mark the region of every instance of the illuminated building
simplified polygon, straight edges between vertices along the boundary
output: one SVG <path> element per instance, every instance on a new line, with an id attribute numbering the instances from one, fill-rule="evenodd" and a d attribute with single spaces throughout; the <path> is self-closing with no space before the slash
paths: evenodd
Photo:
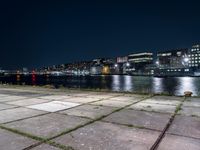
<path id="1" fill-rule="evenodd" d="M 196 45 L 192 46 L 192 47 L 189 51 L 189 56 L 188 54 L 189 60 L 189 67 L 200 68 L 200 45 Z"/>
<path id="2" fill-rule="evenodd" d="M 153 53 L 147 52 L 143 52 L 145 53 L 137 53 L 128 55 L 128 61 L 132 63 L 152 63 L 153 61 Z"/>
<path id="3" fill-rule="evenodd" d="M 128 61 L 128 57 L 126 56 L 122 57 L 117 57 L 117 63 L 126 63 Z"/>
<path id="4" fill-rule="evenodd" d="M 189 63 L 190 59 L 188 53 L 188 49 L 174 49 L 176 50 L 171 50 L 163 52 L 161 52 L 157 53 L 157 58 L 156 63 L 157 69 L 155 69 L 155 73 L 156 75 L 167 76 L 179 76 L 192 75 L 192 71 L 194 71 L 190 68 L 189 67 Z"/>
<path id="5" fill-rule="evenodd" d="M 100 75 L 102 72 L 102 66 L 92 66 L 90 69 L 90 74 L 93 75 Z"/>
<path id="6" fill-rule="evenodd" d="M 127 72 L 130 74 L 136 74 L 134 75 L 141 74 L 143 72 L 144 72 L 146 66 L 153 63 L 153 53 L 149 52 L 145 52 L 141 53 L 136 53 L 128 55 L 128 59 L 129 65 Z"/>
<path id="7" fill-rule="evenodd" d="M 110 74 L 110 70 L 109 66 L 104 66 L 102 70 L 102 74 Z"/>
<path id="8" fill-rule="evenodd" d="M 174 49 L 176 50 L 171 50 L 163 52 L 161 52 L 157 53 L 157 59 L 156 64 L 157 64 L 159 68 L 185 68 L 188 64 L 189 63 L 184 60 L 188 59 L 187 57 L 188 49 Z"/>

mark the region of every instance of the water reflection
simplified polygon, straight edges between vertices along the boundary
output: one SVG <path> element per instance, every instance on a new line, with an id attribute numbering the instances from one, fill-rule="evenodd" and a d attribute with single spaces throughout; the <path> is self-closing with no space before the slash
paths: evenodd
<path id="1" fill-rule="evenodd" d="M 154 79 L 153 77 L 152 85 L 153 83 L 152 87 L 153 93 L 163 93 L 164 91 L 164 82 L 163 84 L 164 78 L 159 78 L 155 77 Z"/>
<path id="2" fill-rule="evenodd" d="M 124 80 L 126 80 L 124 82 L 124 86 L 123 87 L 124 91 L 132 91 L 133 89 L 133 83 L 132 76 L 126 76 L 128 75 L 124 76 Z"/>
<path id="3" fill-rule="evenodd" d="M 196 86 L 195 82 L 195 78 L 189 77 L 179 77 L 178 79 L 179 83 L 177 87 L 176 93 L 174 94 L 179 95 L 183 95 L 185 91 L 192 91 L 193 93 L 193 95 L 197 95 L 197 90 L 195 84 Z"/>
<path id="4" fill-rule="evenodd" d="M 80 88 L 102 89 L 106 89 L 114 91 L 126 91 L 144 93 L 167 93 L 175 95 L 183 95 L 184 91 L 188 91 L 186 90 L 192 91 L 194 96 L 200 96 L 200 78 L 198 77 L 171 77 L 161 78 L 142 76 L 115 75 L 101 76 L 88 76 L 84 77 L 72 76 L 61 76 L 57 77 L 51 76 L 42 76 L 36 75 L 34 74 L 29 76 L 25 76 L 18 74 L 17 75 L 0 77 L 0 82 L 3 83 L 17 84 L 40 85 L 45 85 L 49 84 L 61 86 L 60 85 L 71 88 L 71 87 Z"/>
<path id="5" fill-rule="evenodd" d="M 112 90 L 116 91 L 120 91 L 120 83 L 121 85 L 120 80 L 120 76 L 118 75 L 113 75 L 112 78 Z"/>
<path id="6" fill-rule="evenodd" d="M 35 73 L 32 73 L 32 78 L 31 76 L 32 81 L 32 85 L 36 85 L 36 77 Z"/>

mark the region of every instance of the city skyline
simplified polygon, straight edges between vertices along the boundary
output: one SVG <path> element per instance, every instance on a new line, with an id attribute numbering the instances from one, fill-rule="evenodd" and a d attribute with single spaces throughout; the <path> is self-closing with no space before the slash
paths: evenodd
<path id="1" fill-rule="evenodd" d="M 0 48 L 1 52 L 0 67 L 7 69 L 15 69 L 24 67 L 31 68 L 37 68 L 45 66 L 51 66 L 55 64 L 69 63 L 76 61 L 90 60 L 103 57 L 111 58 L 144 51 L 150 51 L 154 53 L 160 50 L 167 50 L 181 48 L 187 48 L 194 44 L 199 44 L 200 29 L 199 28 L 200 22 L 198 18 L 200 11 L 198 8 L 199 2 L 188 3 L 181 1 L 169 1 L 165 2 L 155 1 L 150 2 L 146 1 L 135 2 L 125 1 L 122 2 L 118 1 L 75 1 L 71 2 L 63 1 L 22 1 L 4 1 L 1 6 L 1 11 L 0 15 L 2 19 L 0 27 L 1 34 L 0 42 L 1 40 Z"/>
<path id="2" fill-rule="evenodd" d="M 158 56 L 156 56 L 160 53 L 165 53 L 178 50 L 184 50 L 188 51 L 191 50 L 194 45 L 200 45 L 198 44 L 194 44 L 189 47 L 187 48 L 175 48 L 159 50 L 155 52 L 151 50 L 141 51 L 129 53 L 125 55 L 121 55 L 113 57 L 106 57 L 106 56 L 91 58 L 92 59 L 75 60 L 71 62 L 62 62 L 59 64 L 53 64 L 48 66 L 44 64 L 41 66 L 37 68 L 36 67 L 34 68 L 28 68 L 25 66 L 21 66 L 23 67 L 14 69 L 12 70 L 17 70 L 25 68 L 28 69 L 32 70 L 36 69 L 40 69 L 46 67 L 60 66 L 65 65 L 81 63 L 87 62 L 91 62 L 97 59 L 110 59 L 114 60 L 113 64 L 117 64 L 118 58 L 120 58 L 127 57 L 126 63 L 127 62 L 129 62 L 128 57 L 129 55 L 135 54 L 152 53 L 152 63 L 156 65 L 158 62 L 157 63 Z M 0 69 L 6 69 L 1 66 L 0 66 L 1 68 Z"/>

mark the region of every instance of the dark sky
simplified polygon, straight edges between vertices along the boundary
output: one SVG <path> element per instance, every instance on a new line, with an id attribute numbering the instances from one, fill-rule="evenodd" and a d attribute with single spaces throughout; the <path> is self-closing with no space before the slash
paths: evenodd
<path id="1" fill-rule="evenodd" d="M 186 2 L 182 0 L 165 1 L 163 0 L 156 1 L 150 0 L 145 1 L 141 0 L 134 1 L 118 0 L 113 1 L 95 0 L 90 1 L 84 0 L 77 1 L 75 0 L 23 0 L 25 1 L 17 0 L 13 1 L 9 0 L 0 1 L 0 67 L 7 69 L 14 69 L 24 67 L 33 68 L 82 60 L 89 60 L 98 57 L 112 57 L 149 50 L 154 51 L 176 48 L 186 48 L 200 41 L 200 2 L 191 0 Z"/>

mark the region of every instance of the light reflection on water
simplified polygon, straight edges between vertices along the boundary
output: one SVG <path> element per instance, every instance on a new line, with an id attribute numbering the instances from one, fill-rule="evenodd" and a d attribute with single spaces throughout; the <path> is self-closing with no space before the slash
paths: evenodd
<path id="1" fill-rule="evenodd" d="M 124 90 L 127 91 L 132 91 L 133 89 L 133 84 L 132 77 L 130 76 L 126 76 L 128 75 L 124 76 L 125 83 L 124 84 Z"/>
<path id="2" fill-rule="evenodd" d="M 195 80 L 194 78 L 190 77 L 180 77 L 182 78 L 177 78 L 179 83 L 177 87 L 176 94 L 177 95 L 181 95 L 185 92 L 183 91 L 192 91 L 194 95 L 197 95 L 197 89 L 195 85 L 196 85 Z"/>
<path id="3" fill-rule="evenodd" d="M 133 83 L 132 76 L 125 75 L 123 76 L 117 75 L 113 75 L 112 78 L 112 86 L 111 86 L 113 91 L 129 91 L 129 92 L 133 91 L 134 88 Z"/>
<path id="4" fill-rule="evenodd" d="M 112 85 L 111 87 L 113 91 L 131 91 L 135 92 L 150 93 L 148 92 L 155 93 L 162 93 L 176 95 L 183 95 L 185 91 L 192 91 L 194 96 L 199 95 L 200 95 L 199 90 L 200 92 L 200 78 L 192 77 L 171 77 L 163 78 L 153 77 L 135 76 L 131 76 L 125 75 L 127 76 L 121 76 L 116 75 L 112 76 Z"/>
<path id="5" fill-rule="evenodd" d="M 42 85 L 51 84 L 56 86 L 57 87 L 61 86 L 61 85 L 65 87 L 97 89 L 104 89 L 114 91 L 125 91 L 143 93 L 165 93 L 175 95 L 183 95 L 185 90 L 186 91 L 192 91 L 194 96 L 200 96 L 200 78 L 198 77 L 167 77 L 163 78 L 143 76 L 116 75 L 106 75 L 102 76 L 86 76 L 82 77 L 74 76 L 61 76 L 57 77 L 47 76 L 37 76 L 33 78 L 26 76 L 18 78 L 15 77 L 17 76 L 9 77 L 1 77 L 0 80 L 1 84 L 2 83 L 21 84 L 36 85 Z"/>
<path id="6" fill-rule="evenodd" d="M 116 91 L 120 91 L 121 89 L 121 87 L 120 82 L 121 84 L 120 80 L 120 76 L 117 75 L 113 75 L 112 78 L 112 90 Z"/>
<path id="7" fill-rule="evenodd" d="M 156 93 L 164 93 L 164 82 L 163 84 L 164 79 L 163 78 L 159 78 L 155 77 L 152 79 L 152 89 L 153 91 L 151 92 Z"/>

